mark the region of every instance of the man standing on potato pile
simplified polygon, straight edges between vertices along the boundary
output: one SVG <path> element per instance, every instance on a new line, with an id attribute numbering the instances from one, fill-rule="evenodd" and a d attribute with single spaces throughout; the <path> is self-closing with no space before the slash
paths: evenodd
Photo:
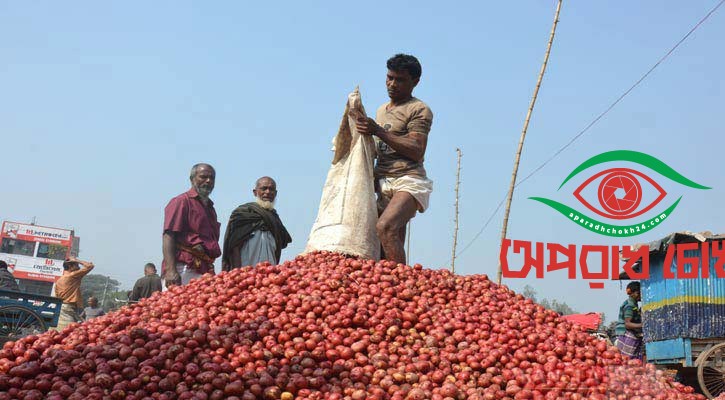
<path id="1" fill-rule="evenodd" d="M 356 123 L 359 134 L 374 135 L 377 147 L 377 159 L 374 171 L 378 201 L 379 218 L 376 227 L 386 259 L 402 263 L 407 262 L 404 247 L 406 225 L 415 215 L 416 211 L 423 212 L 427 209 L 430 195 L 432 191 L 432 181 L 428 179 L 423 164 L 429 132 L 432 124 L 433 114 L 427 105 L 412 95 L 413 90 L 418 83 L 422 72 L 421 64 L 413 55 L 397 54 L 387 61 L 387 75 L 386 84 L 390 101 L 378 108 L 375 118 L 359 119 Z"/>
<path id="2" fill-rule="evenodd" d="M 186 284 L 192 279 L 197 278 L 206 273 L 214 273 L 213 261 L 222 254 L 218 243 L 220 232 L 220 224 L 210 196 L 215 184 L 215 170 L 211 165 L 202 163 L 193 166 L 190 173 L 191 189 L 173 198 L 166 207 L 162 243 L 163 256 L 162 273 L 166 282 L 166 286 Z"/>
<path id="3" fill-rule="evenodd" d="M 222 269 L 226 271 L 244 266 L 253 266 L 261 262 L 268 261 L 275 265 L 279 263 L 282 249 L 286 248 L 292 239 L 275 210 L 274 204 L 277 194 L 276 182 L 271 178 L 266 176 L 257 180 L 253 192 L 256 201 L 239 206 L 232 213 L 226 231 L 223 245 L 224 251 Z"/>

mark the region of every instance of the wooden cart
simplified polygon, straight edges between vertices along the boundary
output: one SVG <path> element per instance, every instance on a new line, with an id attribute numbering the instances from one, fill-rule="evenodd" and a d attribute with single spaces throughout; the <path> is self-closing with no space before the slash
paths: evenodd
<path id="1" fill-rule="evenodd" d="M 45 332 L 48 328 L 57 326 L 62 301 L 54 297 L 4 290 L 0 290 L 0 346 L 8 341 L 13 341 L 29 335 Z"/>

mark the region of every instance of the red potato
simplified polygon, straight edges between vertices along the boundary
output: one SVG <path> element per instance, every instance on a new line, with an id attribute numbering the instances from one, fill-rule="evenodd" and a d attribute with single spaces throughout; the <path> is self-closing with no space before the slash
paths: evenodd
<path id="1" fill-rule="evenodd" d="M 619 352 L 526 298 L 491 282 L 485 275 L 457 276 L 447 271 L 354 259 L 328 252 L 307 254 L 277 266 L 263 264 L 203 278 L 79 325 L 6 343 L 0 352 L 0 398 L 70 398 L 247 399 L 389 399 L 393 400 L 444 399 L 704 399 L 692 389 L 673 382 L 651 366 L 624 359 Z"/>

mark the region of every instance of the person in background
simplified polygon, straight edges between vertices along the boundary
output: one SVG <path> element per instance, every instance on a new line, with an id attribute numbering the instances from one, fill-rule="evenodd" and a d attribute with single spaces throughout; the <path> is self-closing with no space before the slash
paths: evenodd
<path id="1" fill-rule="evenodd" d="M 0 290 L 7 290 L 19 292 L 20 290 L 18 285 L 12 273 L 8 270 L 8 266 L 6 262 L 0 259 Z"/>
<path id="2" fill-rule="evenodd" d="M 375 118 L 359 118 L 356 122 L 357 131 L 361 134 L 374 136 L 377 147 L 377 158 L 374 172 L 378 202 L 379 218 L 376 227 L 385 259 L 406 264 L 406 256 L 404 248 L 406 224 L 415 216 L 416 211 L 423 213 L 428 207 L 429 199 L 432 189 L 432 181 L 428 179 L 423 163 L 433 118 L 432 110 L 423 102 L 412 95 L 413 90 L 419 82 L 423 69 L 414 55 L 398 54 L 387 60 L 387 73 L 386 84 L 390 101 L 379 107 Z"/>
<path id="3" fill-rule="evenodd" d="M 87 321 L 93 318 L 105 315 L 103 308 L 98 306 L 98 299 L 92 296 L 87 299 L 88 306 L 82 311 L 80 316 L 83 321 Z"/>
<path id="4" fill-rule="evenodd" d="M 620 307 L 619 316 L 615 330 L 617 338 L 615 344 L 622 354 L 635 359 L 639 359 L 643 360 L 644 356 L 641 312 L 638 303 L 641 299 L 640 282 L 634 281 L 627 285 L 626 290 L 628 297 Z"/>
<path id="5" fill-rule="evenodd" d="M 221 255 L 221 250 L 218 243 L 220 234 L 220 228 L 213 202 L 209 197 L 214 188 L 215 182 L 215 170 L 211 165 L 201 163 L 193 166 L 190 173 L 191 189 L 171 199 L 165 209 L 165 216 L 162 239 L 162 249 L 163 253 L 162 274 L 167 286 L 187 284 L 191 279 L 197 278 L 206 273 L 214 273 L 213 261 Z"/>
<path id="6" fill-rule="evenodd" d="M 275 265 L 279 263 L 282 249 L 286 248 L 292 239 L 282 222 L 274 207 L 277 194 L 276 182 L 271 178 L 266 176 L 258 179 L 253 190 L 255 201 L 244 204 L 238 207 L 232 212 L 226 229 L 223 247 L 222 270 L 226 271 L 243 266 L 254 265 L 267 261 Z"/>
<path id="7" fill-rule="evenodd" d="M 80 290 L 83 277 L 89 273 L 94 267 L 93 263 L 81 260 L 74 257 L 70 257 L 65 260 L 63 264 L 64 269 L 63 274 L 54 285 L 54 296 L 62 300 L 62 304 L 57 329 L 60 330 L 73 323 L 80 321 L 79 312 L 83 306 L 83 301 Z"/>
<path id="8" fill-rule="evenodd" d="M 138 279 L 129 295 L 129 301 L 138 301 L 144 298 L 150 297 L 155 292 L 162 291 L 162 284 L 161 279 L 157 273 L 156 266 L 152 263 L 147 263 L 144 267 L 144 277 Z"/>

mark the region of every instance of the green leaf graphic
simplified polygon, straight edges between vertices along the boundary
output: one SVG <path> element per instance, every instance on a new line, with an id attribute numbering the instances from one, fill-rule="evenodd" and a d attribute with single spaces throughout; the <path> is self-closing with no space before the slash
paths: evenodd
<path id="1" fill-rule="evenodd" d="M 682 197 L 678 198 L 670 207 L 655 217 L 637 224 L 622 226 L 607 224 L 591 218 L 572 208 L 563 204 L 550 199 L 535 197 L 531 197 L 528 199 L 538 201 L 549 206 L 559 212 L 573 222 L 593 232 L 603 235 L 617 237 L 635 236 L 643 233 L 648 232 L 658 226 L 664 219 L 668 218 L 680 201 Z"/>
<path id="2" fill-rule="evenodd" d="M 618 161 L 624 161 L 633 162 L 645 166 L 674 181 L 689 187 L 697 189 L 712 189 L 699 184 L 685 177 L 663 162 L 656 158 L 645 153 L 627 150 L 617 150 L 599 154 L 587 160 L 577 167 L 572 172 L 563 182 L 558 189 L 561 189 L 569 180 L 582 171 L 592 166 L 607 162 Z"/>

